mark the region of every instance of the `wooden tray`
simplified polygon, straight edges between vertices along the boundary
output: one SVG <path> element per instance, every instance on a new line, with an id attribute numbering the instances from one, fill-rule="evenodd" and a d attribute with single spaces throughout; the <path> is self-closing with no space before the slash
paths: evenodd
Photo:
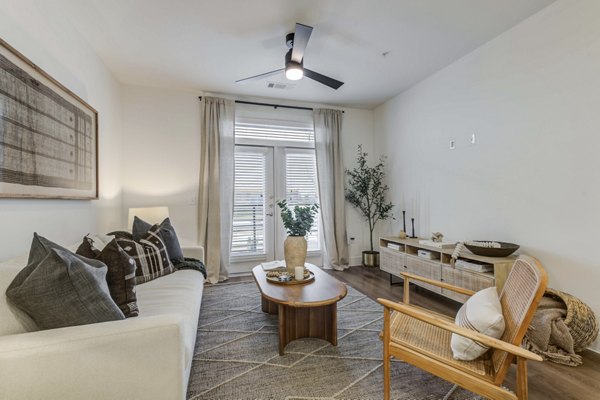
<path id="1" fill-rule="evenodd" d="M 311 270 L 310 273 L 309 277 L 301 281 L 297 281 L 294 277 L 292 280 L 288 281 L 281 281 L 276 277 L 270 277 L 266 276 L 267 281 L 271 283 L 279 284 L 284 285 L 294 285 L 305 284 L 311 282 L 315 280 L 315 275 Z"/>

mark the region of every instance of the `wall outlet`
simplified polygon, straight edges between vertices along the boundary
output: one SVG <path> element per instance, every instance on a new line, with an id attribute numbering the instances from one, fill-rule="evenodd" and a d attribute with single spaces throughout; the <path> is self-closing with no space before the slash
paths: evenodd
<path id="1" fill-rule="evenodd" d="M 449 145 L 449 149 L 454 150 L 456 148 L 456 144 L 455 140 L 450 140 Z"/>

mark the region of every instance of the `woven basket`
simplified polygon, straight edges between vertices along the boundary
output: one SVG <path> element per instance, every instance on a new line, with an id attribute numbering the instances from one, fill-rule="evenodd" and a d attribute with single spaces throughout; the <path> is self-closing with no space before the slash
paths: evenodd
<path id="1" fill-rule="evenodd" d="M 599 331 L 599 322 L 591 308 L 577 298 L 567 293 L 550 288 L 545 291 L 545 296 L 551 297 L 559 299 L 565 303 L 567 307 L 567 314 L 564 322 L 569 329 L 574 341 L 574 351 L 579 352 L 585 349 L 597 338 Z"/>

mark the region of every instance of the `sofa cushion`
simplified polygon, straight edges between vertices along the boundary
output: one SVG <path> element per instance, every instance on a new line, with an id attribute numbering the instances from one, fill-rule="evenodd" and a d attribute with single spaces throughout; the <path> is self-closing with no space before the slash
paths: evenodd
<path id="1" fill-rule="evenodd" d="M 27 265 L 28 254 L 22 254 L 22 255 L 0 262 L 0 336 L 29 332 L 39 330 L 37 326 L 30 316 L 7 301 L 5 294 L 8 287 L 12 282 L 17 274 Z"/>
<path id="2" fill-rule="evenodd" d="M 15 306 L 28 314 L 40 329 L 48 329 L 122 319 L 126 318 L 110 297 L 106 279 L 107 267 L 99 261 L 89 259 L 79 256 L 34 233 L 27 266 L 20 271 L 9 286 L 6 292 L 7 299 Z"/>
<path id="3" fill-rule="evenodd" d="M 105 245 L 102 251 L 98 250 L 95 246 L 95 241 L 86 235 L 77 250 L 77 254 L 103 262 L 108 268 L 106 278 L 111 297 L 127 318 L 137 316 L 139 312 L 137 304 L 135 282 L 136 264 L 134 258 L 130 256 L 120 247 L 115 238 Z"/>
<path id="4" fill-rule="evenodd" d="M 166 218 L 159 226 L 160 230 L 159 233 L 161 238 L 165 244 L 170 260 L 174 263 L 179 263 L 184 261 L 184 256 L 177 236 L 174 228 L 171 223 L 169 218 Z M 139 241 L 148 232 L 152 225 L 135 216 L 132 228 L 132 235 L 134 240 Z"/>
<path id="5" fill-rule="evenodd" d="M 456 316 L 455 323 L 461 327 L 470 329 L 494 338 L 500 338 L 504 332 L 505 328 L 505 323 L 499 298 L 495 287 L 489 287 L 476 293 L 467 300 L 459 310 Z M 460 360 L 474 360 L 484 354 L 489 348 L 482 344 L 471 339 L 456 334 L 452 334 L 451 339 L 451 346 L 454 358 Z"/>
<path id="6" fill-rule="evenodd" d="M 182 270 L 141 285 L 137 285 L 137 296 L 140 309 L 140 318 L 162 315 L 182 315 L 186 352 L 186 370 L 188 374 L 196 340 L 199 313 L 204 285 L 204 278 L 202 274 L 193 270 Z"/>
<path id="7" fill-rule="evenodd" d="M 136 265 L 136 284 L 144 283 L 173 272 L 174 268 L 170 260 L 164 243 L 159 234 L 160 229 L 158 225 L 153 225 L 148 232 L 138 241 L 117 237 L 116 240 L 119 245 L 129 255 L 134 258 Z"/>

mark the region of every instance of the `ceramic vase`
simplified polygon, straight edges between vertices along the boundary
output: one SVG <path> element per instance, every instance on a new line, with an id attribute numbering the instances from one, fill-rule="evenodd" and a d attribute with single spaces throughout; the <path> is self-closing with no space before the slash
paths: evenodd
<path id="1" fill-rule="evenodd" d="M 304 266 L 307 252 L 307 242 L 304 236 L 288 236 L 284 242 L 284 256 L 286 263 L 286 267 L 287 271 L 293 275 L 296 266 Z"/>

